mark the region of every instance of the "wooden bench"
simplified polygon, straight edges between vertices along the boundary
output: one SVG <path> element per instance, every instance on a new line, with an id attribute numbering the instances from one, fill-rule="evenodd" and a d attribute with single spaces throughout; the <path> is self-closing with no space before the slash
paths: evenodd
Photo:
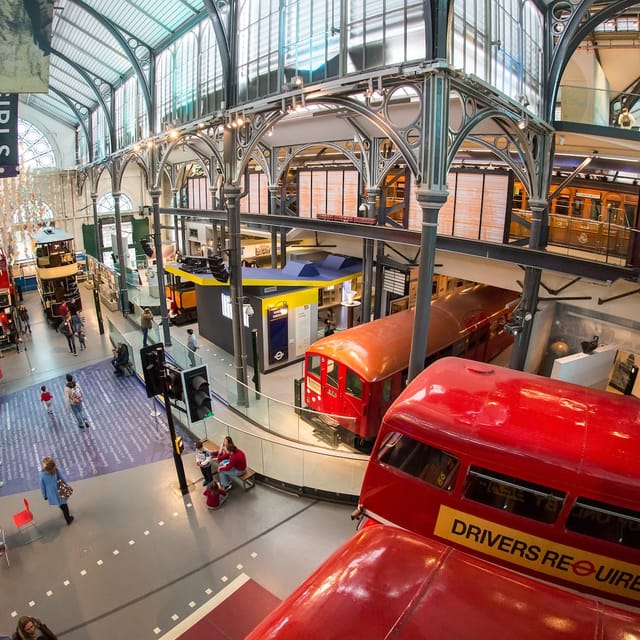
<path id="1" fill-rule="evenodd" d="M 255 478 L 256 472 L 248 466 L 244 474 L 240 476 L 234 476 L 242 482 L 243 488 L 246 492 L 250 489 L 255 487 Z"/>

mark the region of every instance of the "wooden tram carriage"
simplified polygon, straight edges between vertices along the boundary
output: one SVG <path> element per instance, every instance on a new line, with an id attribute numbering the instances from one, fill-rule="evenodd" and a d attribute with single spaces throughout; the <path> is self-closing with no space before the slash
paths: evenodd
<path id="1" fill-rule="evenodd" d="M 64 302 L 69 309 L 74 308 L 79 312 L 83 306 L 77 283 L 78 268 L 74 246 L 74 236 L 68 233 L 54 228 L 45 228 L 36 234 L 35 238 L 36 250 L 36 273 L 38 289 L 48 322 L 55 326 L 59 325 L 63 319 L 60 309 Z"/>
<path id="2" fill-rule="evenodd" d="M 325 420 L 332 421 L 344 441 L 365 450 L 372 445 L 385 412 L 405 386 L 410 353 L 414 313 L 410 309 L 322 338 L 310 346 L 305 355 L 305 403 L 311 410 L 326 414 Z M 511 344 L 514 338 L 504 329 L 511 316 L 512 305 L 518 297 L 518 293 L 486 285 L 476 285 L 435 299 L 431 305 L 427 350 L 425 364 L 448 355 L 456 355 L 479 361 L 489 361 Z"/>

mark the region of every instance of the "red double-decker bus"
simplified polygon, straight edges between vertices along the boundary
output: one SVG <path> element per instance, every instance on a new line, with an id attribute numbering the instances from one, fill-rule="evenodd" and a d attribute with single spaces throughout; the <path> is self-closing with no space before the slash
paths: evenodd
<path id="1" fill-rule="evenodd" d="M 640 607 L 640 399 L 613 394 L 482 363 L 446 358 L 431 365 L 407 387 L 385 416 L 364 478 L 360 498 L 360 510 L 373 520 L 388 523 L 446 543 L 514 569 L 569 587 Z"/>
<path id="2" fill-rule="evenodd" d="M 595 598 L 591 598 L 501 567 L 446 545 L 391 526 L 375 524 L 365 527 L 337 551 L 268 616 L 245 640 L 438 640 L 457 640 L 633 640 L 640 634 L 640 614 Z"/>
<path id="3" fill-rule="evenodd" d="M 640 479 L 637 462 L 640 452 L 640 401 L 480 363 L 447 357 L 431 365 L 409 385 L 385 415 L 364 479 L 359 507 L 353 517 L 363 516 L 364 526 L 253 631 L 245 640 L 336 640 L 473 638 L 477 640 L 635 640 L 640 637 Z"/>

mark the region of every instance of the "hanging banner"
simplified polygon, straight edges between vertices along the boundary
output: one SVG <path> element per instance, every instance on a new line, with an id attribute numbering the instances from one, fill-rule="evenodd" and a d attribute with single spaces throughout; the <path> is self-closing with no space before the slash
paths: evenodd
<path id="1" fill-rule="evenodd" d="M 51 32 L 54 0 L 0 0 L 0 92 L 16 93 L 47 93 L 49 82 L 49 63 L 51 47 Z"/>
<path id="2" fill-rule="evenodd" d="M 14 177 L 18 175 L 19 171 L 18 130 L 18 94 L 0 94 L 0 178 L 7 177 Z"/>

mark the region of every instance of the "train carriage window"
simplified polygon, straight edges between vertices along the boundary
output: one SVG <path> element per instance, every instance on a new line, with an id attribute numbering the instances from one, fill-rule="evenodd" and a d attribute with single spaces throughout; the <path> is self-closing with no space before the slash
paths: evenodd
<path id="1" fill-rule="evenodd" d="M 347 368 L 346 370 L 345 383 L 345 389 L 346 393 L 356 398 L 361 399 L 362 397 L 362 381 L 360 377 Z"/>
<path id="2" fill-rule="evenodd" d="M 321 359 L 319 355 L 309 355 L 307 363 L 307 372 L 319 378 L 320 378 L 321 370 Z"/>
<path id="3" fill-rule="evenodd" d="M 391 401 L 392 379 L 386 379 L 382 386 L 382 403 L 387 403 Z"/>
<path id="4" fill-rule="evenodd" d="M 622 508 L 592 500 L 580 497 L 575 502 L 568 517 L 566 526 L 568 530 L 640 550 L 640 512 Z"/>
<path id="5" fill-rule="evenodd" d="M 438 488 L 448 491 L 453 489 L 459 466 L 459 461 L 455 456 L 402 434 L 393 432 L 388 435 L 381 447 L 378 456 L 379 462 L 387 464 Z"/>
<path id="6" fill-rule="evenodd" d="M 451 355 L 454 356 L 460 356 L 464 354 L 467 350 L 467 343 L 466 338 L 458 341 L 452 346 L 452 350 Z"/>
<path id="7" fill-rule="evenodd" d="M 463 495 L 469 499 L 511 513 L 549 524 L 555 522 L 566 498 L 566 493 L 541 485 L 471 465 Z"/>
<path id="8" fill-rule="evenodd" d="M 331 386 L 337 388 L 338 386 L 338 363 L 331 359 L 327 359 L 326 367 L 327 377 L 326 382 Z"/>

